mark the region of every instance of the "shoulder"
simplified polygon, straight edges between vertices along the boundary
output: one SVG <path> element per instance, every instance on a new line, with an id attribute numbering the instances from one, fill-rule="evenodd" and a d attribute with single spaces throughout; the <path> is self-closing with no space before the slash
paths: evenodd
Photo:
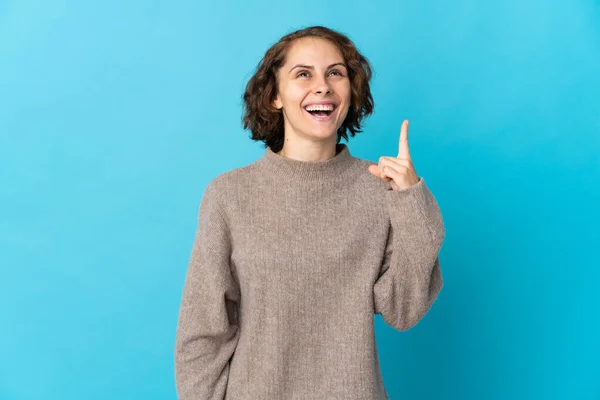
<path id="1" fill-rule="evenodd" d="M 378 192 L 382 193 L 391 188 L 390 184 L 372 174 L 368 170 L 369 165 L 376 165 L 379 163 L 372 161 L 356 157 L 353 156 L 354 165 L 352 179 L 354 183 L 368 190 L 378 191 Z"/>
<path id="2" fill-rule="evenodd" d="M 206 188 L 206 192 L 221 198 L 231 197 L 232 196 L 239 192 L 240 188 L 250 185 L 255 181 L 256 177 L 260 172 L 257 167 L 256 162 L 220 173 L 211 180 L 209 182 Z"/>

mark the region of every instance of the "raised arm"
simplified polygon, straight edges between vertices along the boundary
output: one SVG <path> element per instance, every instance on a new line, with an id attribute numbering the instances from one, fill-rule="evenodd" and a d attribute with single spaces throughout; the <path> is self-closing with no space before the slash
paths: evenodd
<path id="1" fill-rule="evenodd" d="M 377 165 L 371 165 L 367 168 L 374 175 L 390 183 L 391 187 L 385 194 L 385 203 L 391 222 L 386 249 L 379 277 L 374 285 L 374 303 L 375 313 L 379 313 L 388 324 L 399 330 L 406 330 L 415 325 L 427 312 L 436 298 L 443 285 L 438 254 L 445 236 L 445 229 L 438 204 L 422 178 L 417 176 L 410 154 L 408 142 L 408 120 L 404 120 L 401 127 L 397 157 L 381 157 Z"/>
<path id="2" fill-rule="evenodd" d="M 391 221 L 391 225 L 380 275 L 374 286 L 374 295 L 375 313 L 381 314 L 387 324 L 399 330 L 404 331 L 417 324 L 430 308 L 441 290 L 443 283 L 438 254 L 445 236 L 445 229 L 439 207 L 422 177 L 419 182 L 411 188 L 398 191 L 390 190 L 386 192 L 386 201 Z"/>

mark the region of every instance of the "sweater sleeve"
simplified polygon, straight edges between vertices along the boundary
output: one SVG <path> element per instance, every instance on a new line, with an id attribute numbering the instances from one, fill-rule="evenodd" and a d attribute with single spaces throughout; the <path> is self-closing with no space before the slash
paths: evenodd
<path id="1" fill-rule="evenodd" d="M 388 209 L 391 223 L 385 252 L 379 276 L 374 285 L 374 306 L 376 314 L 381 314 L 387 324 L 403 332 L 417 324 L 428 311 L 440 292 L 443 284 L 438 254 L 445 236 L 445 228 L 438 204 L 421 177 L 418 183 L 409 188 L 397 191 L 390 189 L 385 192 L 385 204 Z"/>
<path id="2" fill-rule="evenodd" d="M 230 270 L 230 261 L 231 242 L 224 212 L 220 207 L 213 181 L 206 188 L 198 213 L 198 222 L 182 294 L 176 335 L 175 352 L 175 382 L 179 400 L 224 400 L 229 370 L 229 361 L 235 350 L 239 336 L 237 316 L 237 308 L 240 298 L 240 290 Z"/>

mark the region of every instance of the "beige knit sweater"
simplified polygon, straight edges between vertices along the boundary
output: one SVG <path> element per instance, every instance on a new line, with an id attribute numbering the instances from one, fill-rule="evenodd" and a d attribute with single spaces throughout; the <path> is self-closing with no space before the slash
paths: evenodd
<path id="1" fill-rule="evenodd" d="M 402 331 L 414 326 L 428 311 L 443 285 L 438 255 L 446 232 L 438 204 L 422 178 L 411 188 L 393 191 L 390 184 L 370 174 L 366 167 L 374 163 L 351 156 L 347 144 L 337 144 L 337 155 L 325 161 L 301 161 L 285 158 L 266 148 L 264 155 L 253 163 L 221 174 L 208 184 L 200 205 L 198 225 L 183 290 L 175 346 L 175 380 L 179 400 L 381 400 L 389 398 L 382 381 L 374 332 L 374 313 L 380 313 L 387 324 Z"/>

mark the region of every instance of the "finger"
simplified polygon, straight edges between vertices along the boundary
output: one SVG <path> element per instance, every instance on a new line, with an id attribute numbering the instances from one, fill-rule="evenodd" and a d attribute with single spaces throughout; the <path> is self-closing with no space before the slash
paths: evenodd
<path id="1" fill-rule="evenodd" d="M 382 176 L 391 177 L 392 177 L 392 173 L 396 174 L 407 175 L 410 169 L 411 168 L 400 165 L 394 164 L 387 164 L 386 162 L 386 164 L 382 166 Z"/>
<path id="2" fill-rule="evenodd" d="M 403 173 L 396 170 L 387 166 L 385 167 L 386 173 L 387 175 L 391 177 L 390 183 L 392 187 L 394 190 L 398 190 L 403 187 L 405 186 L 406 177 Z"/>
<path id="3" fill-rule="evenodd" d="M 396 165 L 409 168 L 413 168 L 413 164 L 411 159 L 402 159 L 393 157 L 383 156 L 381 157 L 380 158 L 379 163 L 385 165 Z"/>
<path id="4" fill-rule="evenodd" d="M 396 182 L 399 182 L 402 178 L 402 173 L 399 171 L 391 167 L 387 166 L 386 165 L 385 170 L 386 175 Z"/>
<path id="5" fill-rule="evenodd" d="M 408 143 L 408 120 L 404 120 L 402 125 L 400 134 L 399 147 L 398 158 L 405 159 L 410 159 L 410 155 Z"/>
<path id="6" fill-rule="evenodd" d="M 390 181 L 388 180 L 392 179 L 383 175 L 382 176 L 381 170 L 377 164 L 373 164 L 368 167 L 368 171 L 373 175 L 377 177 L 386 181 Z"/>
<path id="7" fill-rule="evenodd" d="M 407 160 L 399 159 L 392 157 L 380 156 L 378 167 L 380 172 L 379 172 L 382 177 L 386 177 L 387 176 L 384 171 L 385 166 L 389 166 L 401 172 L 405 172 L 412 168 L 412 164 L 411 160 Z"/>

